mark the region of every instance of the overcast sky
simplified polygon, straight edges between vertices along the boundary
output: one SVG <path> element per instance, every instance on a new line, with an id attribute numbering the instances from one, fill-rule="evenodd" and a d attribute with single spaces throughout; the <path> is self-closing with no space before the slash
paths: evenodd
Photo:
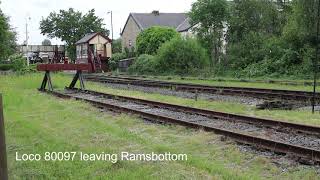
<path id="1" fill-rule="evenodd" d="M 123 27 L 130 12 L 134 12 L 149 13 L 153 10 L 158 10 L 161 12 L 189 12 L 192 3 L 196 0 L 1 0 L 1 7 L 0 7 L 5 14 L 10 17 L 10 24 L 15 29 L 18 34 L 18 43 L 20 44 L 25 40 L 26 36 L 25 32 L 26 17 L 30 15 L 31 19 L 28 23 L 29 25 L 29 44 L 41 44 L 42 40 L 47 37 L 40 35 L 39 23 L 42 17 L 47 17 L 51 11 L 55 11 L 57 12 L 61 9 L 67 9 L 71 7 L 84 13 L 91 9 L 95 9 L 96 15 L 104 19 L 105 27 L 110 29 L 111 25 L 110 20 L 110 15 L 107 15 L 107 11 L 113 10 L 114 38 L 120 37 L 120 28 L 124 28 Z M 52 44 L 62 44 L 61 40 L 52 39 Z"/>

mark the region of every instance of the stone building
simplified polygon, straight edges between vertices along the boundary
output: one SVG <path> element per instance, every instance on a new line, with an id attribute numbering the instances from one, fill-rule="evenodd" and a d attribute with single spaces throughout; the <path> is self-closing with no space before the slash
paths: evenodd
<path id="1" fill-rule="evenodd" d="M 158 11 L 154 11 L 151 13 L 130 13 L 122 32 L 121 31 L 122 43 L 122 49 L 127 48 L 131 49 L 131 48 L 136 46 L 136 39 L 138 35 L 140 32 L 153 26 L 159 26 L 170 27 L 176 29 L 177 32 L 181 33 L 182 36 L 191 36 L 192 34 L 191 29 L 192 27 L 189 22 L 189 19 L 186 13 L 161 13 Z"/>

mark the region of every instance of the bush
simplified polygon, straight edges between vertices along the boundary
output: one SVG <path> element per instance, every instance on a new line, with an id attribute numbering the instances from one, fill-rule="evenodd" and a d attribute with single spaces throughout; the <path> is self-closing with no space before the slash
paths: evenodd
<path id="1" fill-rule="evenodd" d="M 0 69 L 1 71 L 5 71 L 13 69 L 13 65 L 11 64 L 0 64 Z"/>
<path id="2" fill-rule="evenodd" d="M 33 73 L 37 72 L 36 66 L 38 65 L 36 64 L 30 64 L 29 66 L 25 66 L 24 68 L 20 70 L 20 72 L 25 73 Z"/>
<path id="3" fill-rule="evenodd" d="M 209 58 L 204 48 L 200 46 L 200 45 L 196 40 L 187 38 L 189 39 L 176 38 L 162 45 L 157 54 L 156 58 L 158 65 L 157 69 L 160 73 L 177 74 L 182 75 L 189 74 L 193 74 L 200 70 L 204 69 L 204 68 L 208 67 L 209 63 Z"/>
<path id="4" fill-rule="evenodd" d="M 302 49 L 298 51 L 291 48 L 288 48 L 284 42 L 278 39 L 274 38 L 270 38 L 264 42 L 260 49 L 260 54 L 263 55 L 263 59 L 257 62 L 252 63 L 243 68 L 239 70 L 237 76 L 256 77 L 279 77 L 284 75 L 287 76 L 299 76 L 304 78 L 308 78 L 308 77 L 312 71 L 312 61 L 314 58 L 314 49 L 309 46 L 310 45 L 305 44 Z"/>
<path id="5" fill-rule="evenodd" d="M 113 54 L 117 53 L 121 53 L 122 51 L 121 38 L 113 40 L 112 45 L 112 53 L 115 53 Z"/>
<path id="6" fill-rule="evenodd" d="M 154 74 L 156 71 L 156 66 L 157 64 L 155 59 L 154 56 L 145 54 L 143 54 L 138 57 L 128 69 L 128 72 L 131 74 Z"/>
<path id="7" fill-rule="evenodd" d="M 109 66 L 111 70 L 116 70 L 118 68 L 118 64 L 119 60 L 126 59 L 127 57 L 125 53 L 115 53 L 112 55 L 112 59 L 111 57 L 109 61 Z"/>
<path id="8" fill-rule="evenodd" d="M 15 71 L 20 71 L 25 68 L 26 64 L 26 58 L 25 58 L 20 55 L 13 55 L 9 57 L 9 58 L 12 63 L 14 72 Z"/>
<path id="9" fill-rule="evenodd" d="M 124 50 L 124 52 L 126 56 L 126 58 L 131 58 L 136 56 L 135 48 L 133 47 L 129 48 L 125 47 Z"/>
<path id="10" fill-rule="evenodd" d="M 313 65 L 315 58 L 315 49 L 313 48 L 309 45 L 304 45 L 303 49 L 301 50 L 302 60 L 302 66 L 300 70 L 300 68 L 298 69 L 302 72 L 301 73 L 307 76 L 311 76 L 313 74 L 314 70 L 314 63 Z"/>
<path id="11" fill-rule="evenodd" d="M 14 54 L 16 55 L 13 55 L 9 56 L 9 60 L 4 62 L 6 63 L 4 64 L 5 63 L 0 64 L 0 70 L 6 71 L 7 70 L 19 71 L 23 70 L 26 66 L 26 59 L 20 55 Z"/>
<path id="12" fill-rule="evenodd" d="M 154 26 L 146 30 L 145 30 L 138 35 L 137 40 L 136 46 L 138 55 L 143 54 L 147 54 L 154 55 L 162 44 L 174 38 L 180 37 L 180 35 L 176 30 L 171 28 Z"/>
<path id="13" fill-rule="evenodd" d="M 262 49 L 264 48 L 262 48 L 265 38 L 263 34 L 254 32 L 249 32 L 248 34 L 244 35 L 243 39 L 239 42 L 233 43 L 228 44 L 228 52 L 227 52 L 230 62 L 229 66 L 234 70 L 240 70 L 246 67 L 251 64 L 256 63 L 264 59 L 265 54 L 264 53 Z"/>

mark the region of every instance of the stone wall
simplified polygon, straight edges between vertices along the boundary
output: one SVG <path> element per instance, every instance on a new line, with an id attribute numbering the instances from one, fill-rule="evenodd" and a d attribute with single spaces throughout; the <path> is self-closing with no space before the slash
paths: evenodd
<path id="1" fill-rule="evenodd" d="M 124 49 L 126 47 L 130 49 L 136 46 L 136 39 L 139 34 L 141 31 L 140 29 L 132 17 L 130 16 L 124 30 L 123 29 L 122 38 L 122 49 Z"/>

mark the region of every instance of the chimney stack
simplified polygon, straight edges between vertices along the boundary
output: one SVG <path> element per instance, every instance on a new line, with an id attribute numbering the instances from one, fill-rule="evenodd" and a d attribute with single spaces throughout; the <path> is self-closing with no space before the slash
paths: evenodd
<path id="1" fill-rule="evenodd" d="M 153 10 L 152 13 L 153 15 L 158 16 L 160 15 L 160 12 L 157 10 Z"/>

